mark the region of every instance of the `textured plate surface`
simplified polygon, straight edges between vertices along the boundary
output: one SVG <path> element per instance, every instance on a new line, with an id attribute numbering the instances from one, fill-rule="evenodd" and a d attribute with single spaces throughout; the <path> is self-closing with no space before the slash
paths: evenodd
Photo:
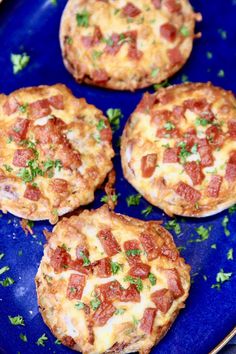
<path id="1" fill-rule="evenodd" d="M 60 17 L 66 1 L 58 0 L 56 6 L 49 0 L 7 0 L 0 5 L 0 41 L 1 45 L 0 62 L 0 92 L 7 93 L 23 86 L 50 84 L 61 82 L 67 85 L 77 97 L 84 96 L 87 100 L 105 112 L 109 108 L 121 108 L 123 113 L 120 130 L 114 133 L 114 144 L 117 154 L 115 161 L 117 176 L 117 191 L 120 195 L 116 211 L 135 217 L 145 219 L 142 210 L 148 207 L 148 203 L 141 199 L 139 206 L 127 206 L 126 197 L 137 192 L 123 179 L 120 164 L 119 150 L 116 146 L 126 120 L 140 99 L 143 90 L 136 93 L 114 92 L 77 84 L 63 66 L 59 47 L 58 36 Z M 193 282 L 186 308 L 182 312 L 165 338 L 153 352 L 160 354 L 206 354 L 231 331 L 236 322 L 236 213 L 230 214 L 226 211 L 212 217 L 198 220 L 177 218 L 182 230 L 180 234 L 172 233 L 178 246 L 184 247 L 181 252 L 192 267 Z M 19 224 L 20 220 L 8 214 L 0 217 L 0 252 L 6 255 L 0 259 L 0 268 L 7 266 L 11 269 L 0 275 L 0 281 L 10 276 L 16 282 L 7 288 L 0 285 L 0 352 L 10 354 L 21 353 L 70 353 L 70 350 L 54 343 L 55 339 L 44 324 L 38 312 L 37 307 L 34 279 L 43 251 L 45 240 L 42 232 L 44 228 L 51 229 L 50 225 L 44 221 L 35 223 L 33 236 L 26 236 Z M 190 59 L 182 71 L 169 82 L 178 83 L 187 77 L 192 81 L 210 81 L 214 84 L 236 92 L 235 70 L 236 52 L 235 44 L 236 36 L 235 18 L 236 10 L 236 0 L 191 0 L 195 10 L 203 13 L 203 22 L 197 26 L 204 36 L 196 42 Z M 13 75 L 10 54 L 25 52 L 31 56 L 30 64 L 17 75 Z M 221 269 L 232 274 L 231 278 L 222 285 L 220 290 L 211 287 L 216 281 L 216 275 Z M 188 242 L 199 237 L 194 229 L 202 225 L 207 228 L 213 226 L 208 238 L 203 242 Z M 25 320 L 25 326 L 14 326 L 9 322 L 8 316 L 22 315 Z M 157 207 L 146 219 L 162 219 L 166 222 L 169 220 Z M 222 222 L 227 215 L 229 219 L 228 228 L 231 234 L 226 237 Z M 45 346 L 38 346 L 35 341 L 45 333 L 48 339 L 44 342 Z M 103 192 L 98 192 L 93 206 L 99 206 Z M 234 251 L 234 260 L 227 259 L 227 254 L 231 247 Z M 20 339 L 20 333 L 27 336 L 27 343 Z"/>

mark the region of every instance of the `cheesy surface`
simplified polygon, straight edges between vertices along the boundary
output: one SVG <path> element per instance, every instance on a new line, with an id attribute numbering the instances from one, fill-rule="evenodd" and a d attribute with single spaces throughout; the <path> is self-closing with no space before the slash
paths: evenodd
<path id="1" fill-rule="evenodd" d="M 64 219 L 57 224 L 51 234 L 47 233 L 48 243 L 45 248 L 44 253 L 36 278 L 36 283 L 39 307 L 44 320 L 54 334 L 63 344 L 81 352 L 94 354 L 105 353 L 128 353 L 133 352 L 148 353 L 154 344 L 158 342 L 171 325 L 180 310 L 184 305 L 190 286 L 189 266 L 180 257 L 170 234 L 156 221 L 145 222 L 108 211 L 107 205 L 99 209 L 92 211 L 85 211 L 79 215 Z"/>

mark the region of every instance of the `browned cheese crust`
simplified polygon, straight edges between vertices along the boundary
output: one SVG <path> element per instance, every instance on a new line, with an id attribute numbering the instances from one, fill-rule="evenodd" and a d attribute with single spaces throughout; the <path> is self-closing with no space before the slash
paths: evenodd
<path id="1" fill-rule="evenodd" d="M 1 133 L 0 148 L 0 207 L 3 212 L 9 212 L 20 217 L 33 220 L 49 219 L 51 223 L 55 223 L 59 216 L 93 201 L 95 189 L 102 184 L 107 175 L 112 168 L 112 158 L 114 154 L 111 143 L 112 133 L 107 119 L 100 110 L 89 104 L 82 98 L 78 99 L 73 96 L 70 90 L 63 85 L 59 84 L 52 86 L 43 86 L 19 89 L 8 96 L 0 94 L 0 129 Z"/>
<path id="2" fill-rule="evenodd" d="M 138 0 L 134 1 L 120 0 L 115 1 L 109 0 L 69 0 L 62 16 L 60 31 L 60 40 L 64 63 L 66 67 L 78 82 L 83 82 L 112 89 L 133 91 L 139 88 L 143 88 L 162 81 L 173 75 L 184 65 L 191 53 L 194 38 L 199 35 L 194 34 L 195 20 L 201 20 L 201 15 L 194 13 L 188 0 Z"/>
<path id="3" fill-rule="evenodd" d="M 161 208 L 169 215 L 173 214 L 198 217 L 215 214 L 233 205 L 236 201 L 236 101 L 233 93 L 208 84 L 194 83 L 189 83 L 180 85 L 172 86 L 165 89 L 161 89 L 152 95 L 146 93 L 128 121 L 124 130 L 121 143 L 121 152 L 123 171 L 126 178 L 150 203 Z"/>
<path id="4" fill-rule="evenodd" d="M 146 222 L 111 212 L 106 205 L 99 209 L 91 211 L 85 211 L 78 216 L 63 219 L 54 228 L 51 234 L 47 233 L 48 243 L 45 248 L 43 257 L 36 276 L 36 284 L 39 307 L 44 321 L 58 339 L 65 345 L 85 354 L 96 354 L 109 353 L 116 354 L 138 352 L 142 354 L 148 354 L 153 346 L 163 337 L 174 321 L 179 311 L 183 307 L 190 288 L 190 268 L 180 256 L 170 233 L 163 228 L 158 221 L 152 221 Z"/>

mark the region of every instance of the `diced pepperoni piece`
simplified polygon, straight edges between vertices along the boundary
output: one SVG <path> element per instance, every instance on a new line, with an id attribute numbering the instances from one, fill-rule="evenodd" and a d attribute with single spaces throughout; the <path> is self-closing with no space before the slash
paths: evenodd
<path id="1" fill-rule="evenodd" d="M 120 298 L 121 294 L 121 287 L 120 283 L 116 280 L 115 280 L 104 284 L 100 285 L 96 288 L 96 292 L 102 300 L 107 301 L 112 301 L 117 300 Z"/>
<path id="2" fill-rule="evenodd" d="M 134 277 L 138 277 L 143 279 L 147 278 L 150 272 L 150 266 L 146 264 L 139 262 L 141 263 L 137 263 L 132 267 L 131 267 L 129 271 L 129 275 L 133 276 Z"/>
<path id="3" fill-rule="evenodd" d="M 81 166 L 82 162 L 81 160 L 80 153 L 77 151 L 73 150 L 73 148 L 70 143 L 66 140 L 64 140 L 64 144 L 62 145 L 57 146 L 56 152 L 55 153 L 55 157 L 59 159 L 61 162 L 63 167 L 66 168 L 71 169 L 75 169 Z"/>
<path id="4" fill-rule="evenodd" d="M 107 127 L 107 128 L 102 129 L 100 133 L 100 137 L 102 141 L 104 141 L 111 142 L 112 140 L 112 132 L 111 128 Z"/>
<path id="5" fill-rule="evenodd" d="M 130 59 L 137 60 L 141 59 L 142 55 L 143 57 L 143 52 L 137 49 L 137 47 L 133 45 L 130 45 L 129 48 L 128 52 L 128 56 Z"/>
<path id="6" fill-rule="evenodd" d="M 110 229 L 106 229 L 99 231 L 98 235 L 97 235 L 105 251 L 109 257 L 113 256 L 121 251 L 121 249 L 118 243 L 112 233 Z"/>
<path id="7" fill-rule="evenodd" d="M 51 111 L 50 104 L 48 99 L 42 99 L 29 104 L 29 117 L 32 119 L 37 119 L 46 116 L 50 115 Z"/>
<path id="8" fill-rule="evenodd" d="M 155 241 L 154 236 L 150 233 L 146 232 L 142 232 L 140 236 L 140 240 L 143 247 L 147 255 L 148 262 L 149 261 L 156 259 L 160 254 L 160 250 L 156 242 Z"/>
<path id="9" fill-rule="evenodd" d="M 217 147 L 221 147 L 223 145 L 224 141 L 224 136 L 222 130 L 220 129 L 216 126 L 211 126 L 207 128 L 206 132 L 206 136 L 209 144 Z"/>
<path id="10" fill-rule="evenodd" d="M 167 274 L 167 282 L 169 290 L 171 291 L 173 296 L 175 299 L 181 297 L 184 293 L 184 292 L 181 281 L 180 276 L 178 272 L 175 268 L 171 269 L 165 269 L 165 273 Z"/>
<path id="11" fill-rule="evenodd" d="M 152 0 L 152 2 L 154 6 L 156 9 L 160 9 L 161 7 L 161 0 Z"/>
<path id="12" fill-rule="evenodd" d="M 129 40 L 129 44 L 128 55 L 129 58 L 134 60 L 138 60 L 142 57 L 143 53 L 142 51 L 138 50 L 137 45 L 137 34 L 138 34 L 136 30 L 132 30 L 134 31 L 128 31 L 122 34 L 126 37 L 125 38 Z"/>
<path id="13" fill-rule="evenodd" d="M 212 150 L 208 143 L 206 139 L 199 139 L 198 142 L 198 151 L 201 158 L 201 164 L 203 167 L 212 166 L 214 163 L 214 159 L 212 154 Z"/>
<path id="14" fill-rule="evenodd" d="M 151 300 L 155 303 L 157 310 L 161 310 L 160 311 L 165 314 L 170 308 L 173 302 L 174 298 L 170 290 L 163 288 L 165 289 L 158 290 L 155 292 L 151 294 Z"/>
<path id="15" fill-rule="evenodd" d="M 48 100 L 50 105 L 54 108 L 59 110 L 63 110 L 64 108 L 64 100 L 63 95 L 57 95 L 50 97 Z"/>
<path id="16" fill-rule="evenodd" d="M 175 128 L 171 130 L 169 130 L 169 131 L 164 128 L 160 129 L 158 129 L 156 133 L 156 136 L 160 138 L 167 138 L 178 137 L 179 135 L 179 129 Z"/>
<path id="17" fill-rule="evenodd" d="M 142 97 L 142 98 L 136 109 L 136 112 L 141 112 L 148 113 L 155 103 L 156 99 L 156 97 L 155 96 L 150 94 L 151 93 L 146 92 Z"/>
<path id="18" fill-rule="evenodd" d="M 119 51 L 122 45 L 120 41 L 121 37 L 121 35 L 117 33 L 113 33 L 110 38 L 111 38 L 111 43 L 107 44 L 104 50 L 105 53 L 113 55 L 116 55 Z"/>
<path id="19" fill-rule="evenodd" d="M 142 11 L 133 4 L 134 3 L 128 2 L 124 8 L 122 10 L 122 14 L 125 16 L 131 17 L 135 17 L 139 15 L 141 12 Z"/>
<path id="20" fill-rule="evenodd" d="M 15 97 L 11 96 L 10 97 L 9 96 L 3 106 L 3 113 L 9 116 L 10 115 L 16 112 L 19 106 L 19 104 Z"/>
<path id="21" fill-rule="evenodd" d="M 179 195 L 184 199 L 189 202 L 195 204 L 201 197 L 201 193 L 187 184 L 183 182 L 179 182 L 176 187 L 175 192 Z"/>
<path id="22" fill-rule="evenodd" d="M 174 116 L 179 120 L 180 119 L 183 117 L 184 117 L 185 110 L 183 106 L 174 106 L 173 111 Z"/>
<path id="23" fill-rule="evenodd" d="M 85 257 L 89 258 L 89 252 L 87 248 L 85 247 L 87 246 L 81 245 L 80 245 L 76 247 L 76 256 L 78 260 L 83 260 L 83 256 L 87 256 Z"/>
<path id="24" fill-rule="evenodd" d="M 88 275 L 90 272 L 91 268 L 90 266 L 86 266 L 82 265 L 85 263 L 80 259 L 75 259 L 77 260 L 71 260 L 69 263 L 68 268 L 74 270 L 83 274 Z"/>
<path id="25" fill-rule="evenodd" d="M 142 157 L 141 161 L 141 165 L 142 177 L 147 178 L 151 177 L 153 174 L 155 170 L 157 163 L 157 154 L 153 153 L 154 154 L 149 154 Z"/>
<path id="26" fill-rule="evenodd" d="M 178 258 L 178 254 L 179 255 L 177 250 L 173 249 L 172 249 L 168 247 L 164 244 L 161 248 L 161 255 L 162 255 L 174 261 Z"/>
<path id="27" fill-rule="evenodd" d="M 170 49 L 167 50 L 168 57 L 170 61 L 171 65 L 177 65 L 182 63 L 183 62 L 183 58 L 182 53 L 181 53 L 179 48 L 177 47 Z"/>
<path id="28" fill-rule="evenodd" d="M 236 180 L 236 151 L 232 151 L 234 152 L 231 152 L 230 157 L 227 164 L 225 177 L 227 181 L 232 182 Z"/>
<path id="29" fill-rule="evenodd" d="M 130 285 L 127 289 L 123 289 L 121 290 L 121 294 L 119 300 L 123 302 L 139 302 L 141 301 L 141 297 L 139 292 L 134 284 L 130 284 Z"/>
<path id="30" fill-rule="evenodd" d="M 140 254 L 136 254 L 132 255 L 133 254 L 127 254 L 127 251 L 136 250 L 140 250 L 140 244 L 137 239 L 136 241 L 135 239 L 133 240 L 129 240 L 124 242 L 124 249 L 126 253 L 127 258 L 128 256 L 128 261 L 130 265 L 135 265 L 137 263 L 141 262 L 141 259 Z"/>
<path id="31" fill-rule="evenodd" d="M 211 110 L 211 106 L 205 98 L 202 99 L 189 99 L 185 101 L 184 102 L 184 107 L 198 114 L 203 118 L 207 119 L 210 123 L 211 122 L 216 118 Z"/>
<path id="32" fill-rule="evenodd" d="M 28 149 L 17 149 L 14 154 L 13 158 L 13 162 L 12 162 L 14 166 L 21 167 L 26 167 L 29 160 L 33 158 L 34 156 L 34 154 L 32 150 Z"/>
<path id="33" fill-rule="evenodd" d="M 197 185 L 201 183 L 205 176 L 204 175 L 201 168 L 200 163 L 197 163 L 196 161 L 193 161 L 185 163 L 184 168 L 185 172 L 188 174 L 191 179 L 193 183 L 193 185 Z"/>
<path id="34" fill-rule="evenodd" d="M 95 312 L 93 316 L 93 319 L 95 326 L 104 326 L 111 317 L 112 317 L 116 310 L 115 306 L 112 303 L 108 302 L 103 302 Z"/>
<path id="35" fill-rule="evenodd" d="M 67 298 L 71 300 L 73 299 L 77 299 L 80 300 L 82 296 L 86 281 L 86 277 L 84 275 L 76 274 L 71 274 L 70 276 L 68 285 L 67 290 Z"/>
<path id="36" fill-rule="evenodd" d="M 28 184 L 24 193 L 24 198 L 26 198 L 33 201 L 38 201 L 40 199 L 41 195 L 41 193 L 38 187 L 33 186 Z"/>
<path id="37" fill-rule="evenodd" d="M 176 27 L 169 23 L 163 23 L 160 28 L 160 32 L 161 36 L 167 40 L 167 41 L 171 42 L 175 41 L 177 33 Z"/>
<path id="38" fill-rule="evenodd" d="M 19 143 L 20 141 L 25 139 L 26 137 L 29 124 L 29 120 L 27 119 L 17 118 L 15 122 L 8 133 L 9 137 L 13 139 L 16 143 Z"/>
<path id="39" fill-rule="evenodd" d="M 66 180 L 57 178 L 55 178 L 50 181 L 50 185 L 53 191 L 60 194 L 67 192 L 68 186 L 68 182 Z"/>
<path id="40" fill-rule="evenodd" d="M 157 310 L 153 308 L 146 308 L 144 312 L 144 314 L 141 320 L 140 325 L 140 329 L 144 331 L 145 333 L 150 334 L 152 333 L 153 326 Z"/>
<path id="41" fill-rule="evenodd" d="M 215 176 L 212 176 L 209 184 L 207 188 L 207 192 L 208 196 L 216 198 L 218 197 L 221 186 L 223 180 L 221 176 L 217 175 L 213 175 Z"/>
<path id="42" fill-rule="evenodd" d="M 228 131 L 231 138 L 236 139 L 236 120 L 232 120 L 228 121 Z"/>
<path id="43" fill-rule="evenodd" d="M 179 161 L 179 154 L 180 150 L 179 147 L 176 147 L 172 148 L 168 148 L 164 151 L 163 158 L 163 163 L 178 163 Z"/>
<path id="44" fill-rule="evenodd" d="M 107 257 L 102 259 L 101 259 L 93 263 L 93 271 L 96 276 L 100 278 L 106 278 L 111 276 L 111 263 L 109 258 Z"/>
<path id="45" fill-rule="evenodd" d="M 156 124 L 158 126 L 163 126 L 164 124 L 165 123 L 171 119 L 171 111 L 167 110 L 160 110 L 152 112 L 151 121 L 151 123 Z"/>
<path id="46" fill-rule="evenodd" d="M 57 247 L 54 251 L 53 249 L 50 259 L 50 264 L 56 273 L 63 271 L 69 267 L 69 264 L 71 260 L 71 257 L 64 248 L 60 247 Z"/>
<path id="47" fill-rule="evenodd" d="M 61 342 L 62 344 L 71 348 L 73 348 L 73 347 L 76 343 L 72 337 L 70 336 L 65 336 L 61 338 Z"/>
<path id="48" fill-rule="evenodd" d="M 54 118 L 48 120 L 47 123 L 41 126 L 38 125 L 34 127 L 34 131 L 36 139 L 40 144 L 58 144 L 63 143 L 64 139 L 62 134 L 62 130 L 66 127 L 65 123 L 59 118 L 54 117 Z"/>
<path id="49" fill-rule="evenodd" d="M 163 4 L 169 11 L 169 12 L 173 13 L 178 12 L 181 10 L 181 4 L 179 3 L 175 0 L 164 0 L 163 3 Z"/>
<path id="50" fill-rule="evenodd" d="M 167 92 L 163 91 L 165 92 L 160 92 L 158 96 L 160 103 L 165 104 L 170 103 L 174 98 L 174 97 L 173 93 L 169 92 Z"/>
<path id="51" fill-rule="evenodd" d="M 92 78 L 95 83 L 106 83 L 109 79 L 108 73 L 103 69 L 97 69 L 92 72 Z"/>
<path id="52" fill-rule="evenodd" d="M 92 36 L 83 36 L 82 35 L 81 40 L 85 47 L 89 48 L 99 43 L 103 36 L 99 26 L 95 26 L 94 28 L 94 32 Z"/>

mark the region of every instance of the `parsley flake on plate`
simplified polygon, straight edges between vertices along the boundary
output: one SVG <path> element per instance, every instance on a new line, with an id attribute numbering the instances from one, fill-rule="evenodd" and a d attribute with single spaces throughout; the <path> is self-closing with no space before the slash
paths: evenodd
<path id="1" fill-rule="evenodd" d="M 25 326 L 24 319 L 22 316 L 18 315 L 14 317 L 10 316 L 8 316 L 8 318 L 12 325 L 18 325 Z"/>
<path id="2" fill-rule="evenodd" d="M 0 283 L 3 287 L 7 287 L 15 283 L 15 282 L 12 278 L 8 277 L 0 281 Z"/>
<path id="3" fill-rule="evenodd" d="M 165 225 L 166 229 L 169 230 L 174 230 L 174 231 L 178 236 L 181 232 L 181 228 L 180 225 L 177 221 L 176 219 L 172 220 L 169 220 Z"/>
<path id="4" fill-rule="evenodd" d="M 153 211 L 153 207 L 152 206 L 148 206 L 148 207 L 142 210 L 141 213 L 142 214 L 146 217 Z"/>
<path id="5" fill-rule="evenodd" d="M 228 226 L 229 220 L 228 216 L 225 216 L 222 222 L 222 225 L 224 229 L 224 232 L 226 236 L 230 236 L 230 231 L 228 230 Z"/>
<path id="6" fill-rule="evenodd" d="M 135 206 L 139 205 L 141 197 L 141 195 L 139 194 L 135 194 L 128 196 L 126 199 L 126 200 L 128 207 L 131 206 Z"/>
<path id="7" fill-rule="evenodd" d="M 25 53 L 21 54 L 14 54 L 12 53 L 10 58 L 13 65 L 13 73 L 16 74 L 25 68 L 28 64 L 30 60 L 30 56 Z"/>
<path id="8" fill-rule="evenodd" d="M 113 131 L 115 131 L 119 129 L 120 127 L 120 119 L 123 118 L 123 113 L 122 115 L 121 109 L 117 108 L 109 108 L 106 112 L 106 114 L 111 125 Z"/>
<path id="9" fill-rule="evenodd" d="M 48 338 L 45 333 L 40 337 L 39 337 L 37 341 L 36 342 L 37 345 L 39 346 L 43 346 L 44 348 L 45 344 L 45 343 L 48 339 Z"/>

